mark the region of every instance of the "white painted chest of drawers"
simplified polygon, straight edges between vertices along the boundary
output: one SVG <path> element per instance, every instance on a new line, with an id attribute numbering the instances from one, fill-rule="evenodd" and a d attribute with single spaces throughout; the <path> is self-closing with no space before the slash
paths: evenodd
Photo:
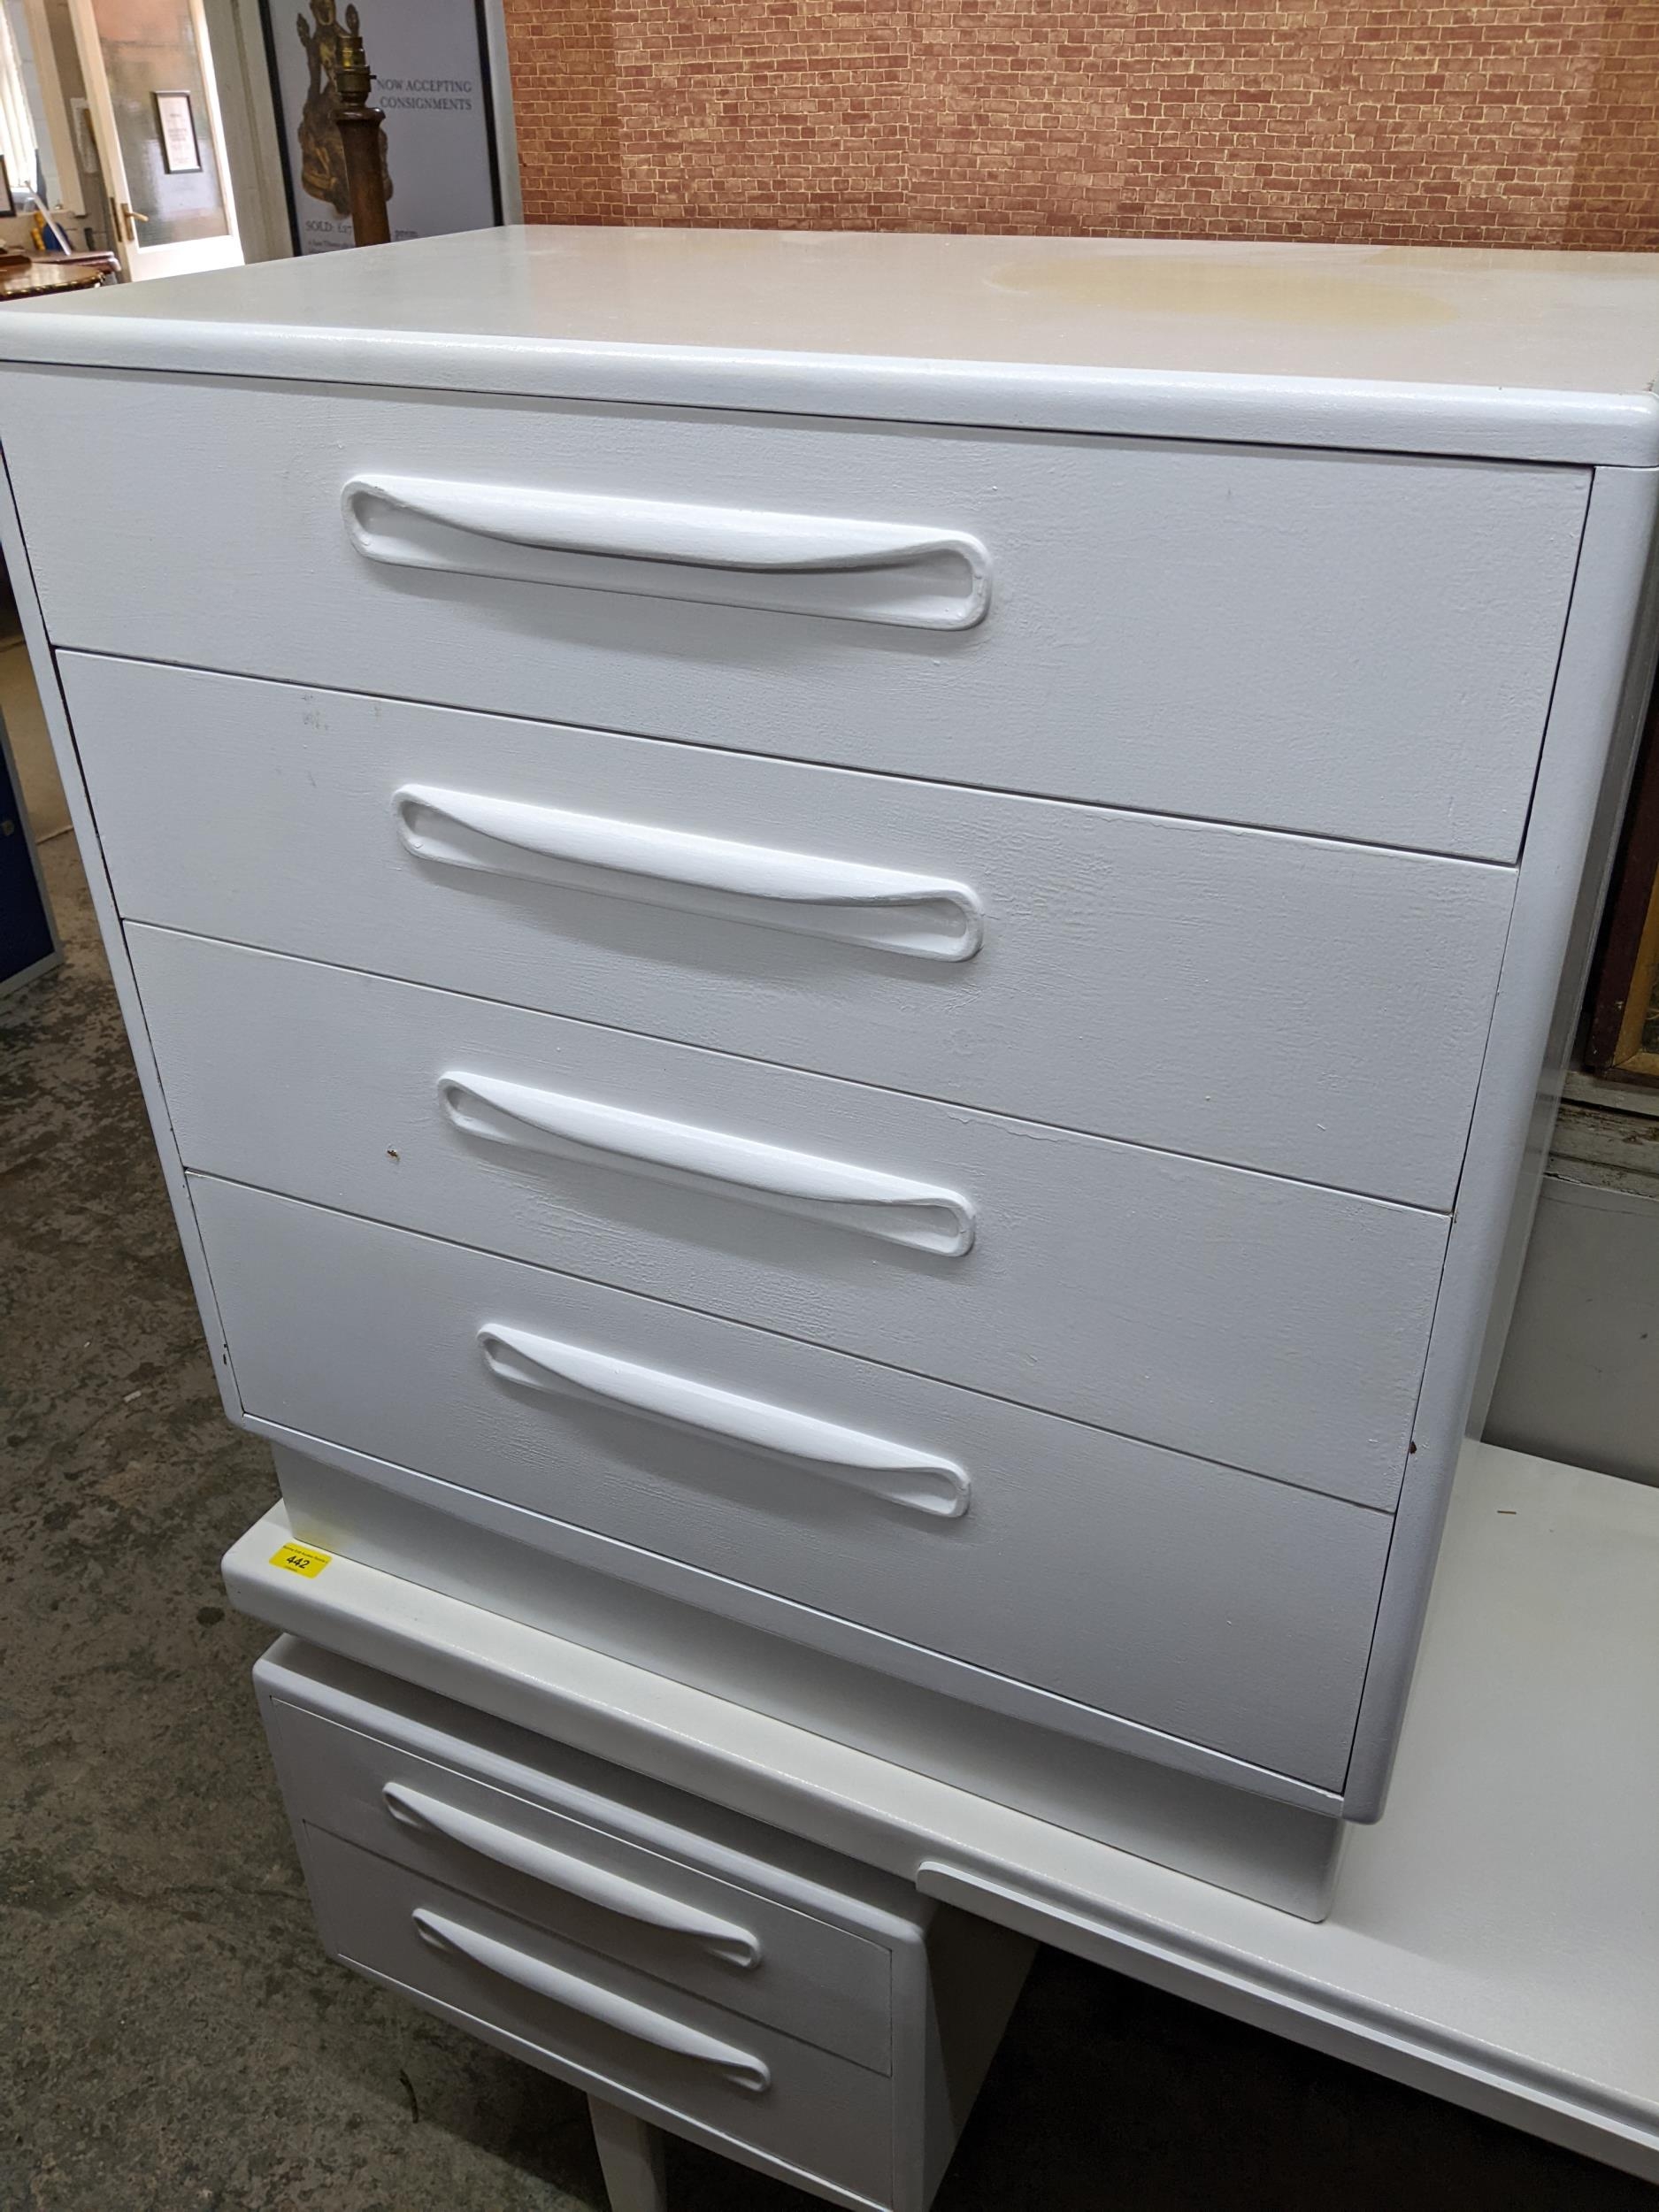
<path id="1" fill-rule="evenodd" d="M 1379 1812 L 1452 1467 L 1525 1231 L 1525 1156 L 1584 949 L 1647 673 L 1659 282 L 1642 258 L 685 234 L 512 232 L 224 274 L 9 314 L 0 329 L 8 554 L 21 578 L 140 1064 L 231 1415 L 273 1440 L 297 1533 L 928 1763 L 979 1752 L 978 1786 L 1030 1790 L 1033 1768 L 1110 1778 L 1146 1760 L 1325 1821 Z"/>

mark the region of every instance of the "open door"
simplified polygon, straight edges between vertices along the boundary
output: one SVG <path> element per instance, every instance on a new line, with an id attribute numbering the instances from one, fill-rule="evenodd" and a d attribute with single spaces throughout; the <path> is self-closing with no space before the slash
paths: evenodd
<path id="1" fill-rule="evenodd" d="M 126 274 L 134 280 L 239 264 L 242 259 L 208 37 L 200 0 L 68 0 L 111 205 L 115 242 Z"/>

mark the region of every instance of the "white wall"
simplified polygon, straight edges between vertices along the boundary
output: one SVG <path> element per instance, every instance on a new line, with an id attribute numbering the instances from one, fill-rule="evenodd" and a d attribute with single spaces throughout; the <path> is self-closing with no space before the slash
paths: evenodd
<path id="1" fill-rule="evenodd" d="M 1486 1427 L 1491 1440 L 1659 1486 L 1659 1115 L 1565 1107 L 1547 1175 Z"/>

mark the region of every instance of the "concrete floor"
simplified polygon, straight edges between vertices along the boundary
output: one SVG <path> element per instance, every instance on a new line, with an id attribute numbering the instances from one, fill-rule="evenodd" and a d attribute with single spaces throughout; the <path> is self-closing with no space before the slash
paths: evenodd
<path id="1" fill-rule="evenodd" d="M 223 1423 L 72 843 L 65 835 L 44 849 L 69 963 L 0 1009 L 0 1336 L 5 1452 L 0 1491 L 0 2212 L 567 2212 L 603 2202 L 580 2098 L 368 1986 L 320 1958 L 262 1747 L 247 1675 L 265 1633 L 226 1612 L 216 1560 L 275 1493 L 266 1451 Z M 937 2203 L 948 2212 L 1655 2212 L 1655 2192 L 1500 2127 L 1079 1963 L 1043 1957 Z M 808 2200 L 685 2147 L 669 2169 L 677 2212 L 801 2212 Z"/>

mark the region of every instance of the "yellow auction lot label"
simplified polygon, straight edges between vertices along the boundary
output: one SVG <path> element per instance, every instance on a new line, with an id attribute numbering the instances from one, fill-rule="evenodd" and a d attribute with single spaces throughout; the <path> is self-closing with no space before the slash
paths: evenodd
<path id="1" fill-rule="evenodd" d="M 271 1558 L 269 1564 L 310 1578 L 314 1578 L 331 1562 L 332 1554 L 289 1542 L 283 1545 Z"/>

